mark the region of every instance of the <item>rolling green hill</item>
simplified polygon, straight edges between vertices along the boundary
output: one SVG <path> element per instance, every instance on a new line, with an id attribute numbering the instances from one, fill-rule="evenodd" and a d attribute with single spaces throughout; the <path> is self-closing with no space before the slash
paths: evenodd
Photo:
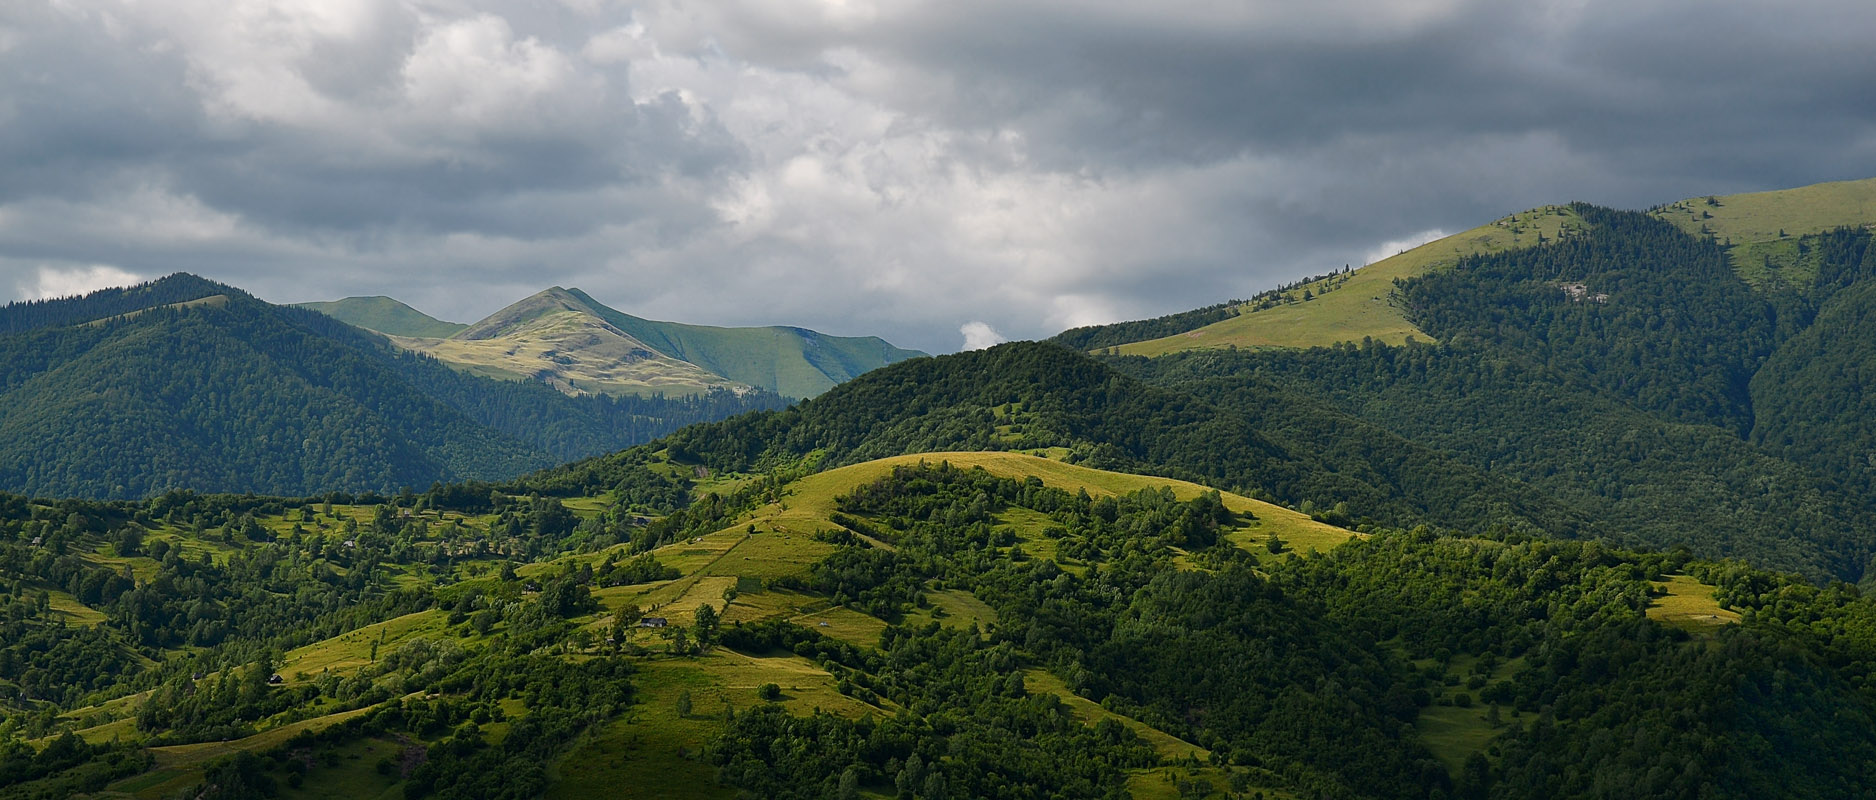
<path id="1" fill-rule="evenodd" d="M 1737 273 L 1750 284 L 1761 289 L 1804 288 L 1815 278 L 1816 266 L 1798 247 L 1801 238 L 1843 227 L 1860 228 L 1876 223 L 1876 178 L 1836 182 L 1776 191 L 1687 199 L 1654 209 L 1651 213 L 1690 233 L 1715 239 L 1725 245 Z"/>
<path id="2" fill-rule="evenodd" d="M 356 298 L 324 304 L 302 304 L 362 327 L 390 334 L 399 346 L 440 359 L 473 374 L 510 380 L 538 380 L 570 394 L 591 392 L 618 395 L 681 395 L 755 387 L 791 398 L 811 397 L 869 370 L 925 354 L 896 347 L 876 337 L 837 337 L 791 326 L 728 328 L 646 320 L 609 308 L 580 290 L 554 287 L 502 309 L 469 327 L 434 321 L 388 298 Z"/>
<path id="3" fill-rule="evenodd" d="M 445 339 L 392 337 L 398 346 L 439 359 L 473 374 L 512 380 L 537 380 L 568 394 L 595 393 L 618 395 L 684 395 L 705 393 L 713 389 L 745 389 L 746 385 L 730 381 L 689 362 L 667 356 L 605 321 L 579 298 L 557 286 L 511 305 Z"/>
<path id="4" fill-rule="evenodd" d="M 392 298 L 381 296 L 351 297 L 335 301 L 301 303 L 294 306 L 325 314 L 357 327 L 393 336 L 431 338 L 446 338 L 468 327 L 464 324 L 443 321 L 431 317 Z"/>
<path id="5" fill-rule="evenodd" d="M 925 355 L 920 351 L 898 348 L 877 337 L 835 337 L 796 327 L 727 328 L 645 320 L 613 310 L 576 289 L 568 290 L 607 321 L 658 351 L 697 365 L 733 381 L 765 388 L 787 397 L 805 398 L 817 396 L 835 385 L 882 366 Z"/>
<path id="6" fill-rule="evenodd" d="M 1117 345 L 1119 354 L 1152 356 L 1197 349 L 1324 346 L 1338 342 L 1358 342 L 1365 338 L 1389 344 L 1402 344 L 1411 337 L 1424 341 L 1433 338 L 1413 324 L 1392 299 L 1394 281 L 1451 267 L 1464 256 L 1523 248 L 1558 239 L 1567 230 L 1578 230 L 1583 223 L 1567 207 L 1549 206 L 1507 217 L 1421 246 L 1346 273 L 1304 282 L 1280 291 L 1267 292 L 1235 308 L 1235 313 L 1221 320 L 1159 338 Z"/>
<path id="7" fill-rule="evenodd" d="M 1368 338 L 1387 344 L 1402 345 L 1410 336 L 1424 342 L 1434 338 L 1413 323 L 1393 296 L 1393 283 L 1450 268 L 1461 258 L 1532 247 L 1584 228 L 1568 206 L 1545 206 L 1450 236 L 1343 274 L 1308 280 L 1227 308 L 1224 313 L 1207 316 L 1173 315 L 1166 320 L 1191 319 L 1175 331 L 1118 342 L 1100 332 L 1103 326 L 1067 332 L 1057 337 L 1065 343 L 1094 342 L 1083 349 L 1113 348 L 1120 354 L 1154 356 L 1197 349 L 1324 346 Z M 1655 208 L 1650 213 L 1686 231 L 1724 243 L 1738 275 L 1757 288 L 1802 287 L 1811 282 L 1816 267 L 1799 248 L 1801 237 L 1840 228 L 1876 224 L 1876 178 L 1767 192 L 1687 199 Z"/>
<path id="8" fill-rule="evenodd" d="M 503 479 L 550 464 L 636 444 L 688 424 L 782 403 L 774 394 L 717 392 L 690 398 L 569 398 L 538 384 L 474 378 L 395 349 L 382 339 L 313 312 L 265 304 L 234 288 L 182 275 L 85 299 L 0 308 L 0 318 L 33 322 L 0 342 L 0 488 L 39 495 L 135 498 L 171 490 L 291 492 L 385 490 L 455 479 Z"/>
<path id="9" fill-rule="evenodd" d="M 552 499 L 514 493 L 552 488 L 551 474 L 506 487 L 445 486 L 396 499 L 167 496 L 142 503 L 38 505 L 0 494 L 0 797 L 76 796 L 585 796 L 624 788 L 656 797 L 1023 796 L 1230 798 L 1577 797 L 1615 780 L 1629 797 L 1853 796 L 1871 780 L 1875 703 L 1860 682 L 1871 661 L 1876 602 L 1741 566 L 1581 543 L 1382 529 L 1361 536 L 1278 506 L 1180 481 L 1110 472 L 1009 452 L 927 452 L 837 467 L 686 478 L 688 499 L 649 510 L 618 492 Z M 661 455 L 619 469 L 651 480 L 695 474 Z M 1799 740 L 1779 757 L 1740 757 L 1739 749 Z M 57 606 L 33 598 L 49 586 L 63 586 Z"/>
<path id="10" fill-rule="evenodd" d="M 1757 291 L 1739 276 L 1722 241 L 1688 234 L 1656 216 L 1577 205 L 1571 213 L 1588 223 L 1583 231 L 1547 245 L 1466 258 L 1453 268 L 1402 281 L 1396 290 L 1400 308 L 1441 343 L 1401 348 L 1377 344 L 1325 348 L 1177 354 L 1116 363 L 1149 381 L 1232 407 L 1264 395 L 1270 381 L 1497 475 L 1531 484 L 1596 521 L 1599 531 L 1655 546 L 1683 543 L 1704 553 L 1739 555 L 1822 579 L 1866 580 L 1876 549 L 1876 507 L 1868 491 L 1876 426 L 1861 412 L 1871 353 L 1855 330 L 1875 302 L 1869 232 L 1857 227 L 1797 238 L 1811 265 L 1810 281 L 1787 292 Z"/>

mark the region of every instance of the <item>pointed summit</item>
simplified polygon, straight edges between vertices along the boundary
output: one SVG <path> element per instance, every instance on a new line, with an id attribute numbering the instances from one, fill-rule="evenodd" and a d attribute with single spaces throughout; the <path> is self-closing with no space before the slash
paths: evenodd
<path id="1" fill-rule="evenodd" d="M 554 286 L 508 306 L 454 334 L 453 338 L 460 340 L 480 340 L 497 338 L 508 335 L 544 316 L 561 313 L 576 313 L 598 317 L 596 310 L 562 287 Z"/>
<path id="2" fill-rule="evenodd" d="M 589 393 L 690 395 L 716 389 L 747 390 L 748 386 L 660 352 L 607 322 L 598 311 L 564 288 L 555 286 L 506 307 L 444 339 L 391 337 L 401 347 L 428 354 L 473 374 L 506 379 L 538 380 L 570 395 Z"/>

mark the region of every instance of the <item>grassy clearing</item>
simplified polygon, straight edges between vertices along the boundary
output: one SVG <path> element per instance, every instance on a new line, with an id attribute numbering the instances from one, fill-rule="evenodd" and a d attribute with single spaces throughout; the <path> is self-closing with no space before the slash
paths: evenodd
<path id="1" fill-rule="evenodd" d="M 995 611 L 972 593 L 954 588 L 936 591 L 927 590 L 926 595 L 931 608 L 917 609 L 907 617 L 907 625 L 923 625 L 935 622 L 946 627 L 963 629 L 975 622 L 980 630 L 986 629 L 995 622 Z"/>
<path id="2" fill-rule="evenodd" d="M 1150 745 L 1162 758 L 1183 760 L 1189 757 L 1207 760 L 1211 752 L 1130 717 L 1115 713 L 1091 701 L 1074 694 L 1061 680 L 1051 673 L 1036 668 L 1024 671 L 1024 686 L 1032 693 L 1056 694 L 1075 717 L 1091 725 L 1103 719 L 1113 719 L 1125 726 Z"/>
<path id="3" fill-rule="evenodd" d="M 379 760 L 396 757 L 403 748 L 399 743 L 377 738 L 365 738 L 327 749 L 307 773 L 303 785 L 296 789 L 287 785 L 284 779 L 279 780 L 279 797 L 285 800 L 315 800 L 319 798 L 381 798 L 385 800 L 401 800 L 403 795 L 401 781 L 379 773 L 375 766 Z M 335 763 L 323 761 L 324 753 L 331 753 Z"/>
<path id="4" fill-rule="evenodd" d="M 1467 707 L 1434 705 L 1421 710 L 1415 722 L 1415 729 L 1430 752 L 1453 774 L 1458 774 L 1467 758 L 1474 753 L 1485 751 L 1491 739 L 1498 735 L 1499 729 L 1492 726 L 1488 718 L 1490 706 L 1477 706 Z"/>
<path id="5" fill-rule="evenodd" d="M 1186 800 L 1193 797 L 1208 798 L 1226 798 L 1255 797 L 1259 793 L 1269 800 L 1289 800 L 1295 796 L 1287 791 L 1256 785 L 1249 786 L 1241 793 L 1230 793 L 1230 773 L 1227 769 L 1212 767 L 1171 766 L 1160 768 L 1132 771 L 1125 787 L 1134 800 Z M 1205 782 L 1212 787 L 1212 792 L 1200 795 L 1181 794 L 1180 787 L 1182 783 Z"/>
<path id="6" fill-rule="evenodd" d="M 1827 183 L 1791 189 L 1715 197 L 1718 205 L 1709 205 L 1704 197 L 1687 199 L 1658 209 L 1656 215 L 1692 233 L 1700 233 L 1703 226 L 1720 239 L 1730 239 L 1737 243 L 1776 240 L 1781 231 L 1790 238 L 1847 226 L 1859 226 L 1876 223 L 1876 178 Z"/>
<path id="7" fill-rule="evenodd" d="M 1759 290 L 1808 287 L 1815 276 L 1815 266 L 1798 257 L 1795 238 L 1848 226 L 1866 226 L 1876 222 L 1876 179 L 1863 179 L 1775 191 L 1714 197 L 1710 203 L 1706 197 L 1686 199 L 1657 209 L 1654 214 L 1692 234 L 1703 235 L 1731 244 L 1729 255 L 1737 275 Z"/>
<path id="8" fill-rule="evenodd" d="M 1444 666 L 1444 684 L 1432 687 L 1435 703 L 1422 709 L 1414 722 L 1417 733 L 1430 752 L 1452 773 L 1457 775 L 1470 755 L 1485 751 L 1504 725 L 1513 719 L 1517 712 L 1506 708 L 1499 709 L 1499 724 L 1493 724 L 1491 704 L 1475 702 L 1481 688 L 1469 688 L 1464 682 L 1477 674 L 1478 656 L 1458 655 Z M 1488 672 L 1483 673 L 1483 686 L 1508 679 L 1522 668 L 1525 660 L 1521 657 L 1500 663 Z M 1422 659 L 1414 662 L 1415 669 L 1426 670 L 1439 664 L 1433 659 Z"/>
<path id="9" fill-rule="evenodd" d="M 1687 575 L 1669 575 L 1665 581 L 1654 584 L 1656 588 L 1666 592 L 1664 596 L 1653 599 L 1645 614 L 1651 619 L 1693 631 L 1707 630 L 1741 621 L 1739 613 L 1721 607 L 1714 595 L 1715 587 L 1704 584 Z"/>
<path id="10" fill-rule="evenodd" d="M 275 748 L 303 730 L 317 731 L 371 711 L 368 707 L 283 725 L 239 740 L 150 748 L 157 761 L 152 771 L 128 779 L 112 786 L 111 791 L 151 800 L 168 797 L 201 781 L 203 767 L 211 760 L 243 751 L 258 752 Z"/>
<path id="11" fill-rule="evenodd" d="M 316 678 L 327 672 L 346 674 L 373 663 L 371 656 L 373 645 L 377 643 L 379 658 L 393 651 L 404 642 L 417 637 L 436 638 L 446 636 L 447 613 L 438 608 L 403 616 L 364 627 L 337 637 L 294 649 L 285 654 L 278 672 L 292 685 Z"/>
<path id="12" fill-rule="evenodd" d="M 830 637 L 862 647 L 876 648 L 888 623 L 866 614 L 841 606 L 790 618 L 790 622 L 812 629 Z"/>
<path id="13" fill-rule="evenodd" d="M 495 377 L 530 378 L 542 381 L 566 393 L 646 394 L 661 393 L 670 396 L 699 393 L 716 387 L 731 388 L 739 385 L 693 364 L 660 354 L 591 314 L 570 310 L 559 310 L 519 322 L 495 337 L 433 339 L 391 336 L 391 341 L 404 349 L 429 355 L 463 371 Z"/>
<path id="14" fill-rule="evenodd" d="M 1412 325 L 1390 300 L 1395 279 L 1411 278 L 1451 266 L 1464 256 L 1522 248 L 1557 239 L 1566 226 L 1582 226 L 1580 218 L 1562 206 L 1548 206 L 1514 215 L 1392 256 L 1348 273 L 1346 282 L 1325 293 L 1320 282 L 1300 286 L 1288 293 L 1299 298 L 1308 289 L 1315 299 L 1254 311 L 1241 306 L 1239 314 L 1193 331 L 1118 347 L 1121 354 L 1155 356 L 1188 350 L 1236 347 L 1311 347 L 1369 338 L 1398 346 L 1411 337 L 1424 341 L 1433 339 Z"/>
<path id="15" fill-rule="evenodd" d="M 681 799 L 734 797 L 734 791 L 718 786 L 713 768 L 699 758 L 705 744 L 722 729 L 724 707 L 743 709 L 762 703 L 756 692 L 763 683 L 774 683 L 782 688 L 781 704 L 792 714 L 807 715 L 817 709 L 854 718 L 880 710 L 837 693 L 833 677 L 808 660 L 789 654 L 756 658 L 720 648 L 700 657 L 647 661 L 637 679 L 641 700 L 622 718 L 587 736 L 553 767 L 555 781 L 548 798 L 578 798 L 619 795 Z M 694 706 L 688 717 L 676 714 L 677 697 L 688 692 Z"/>
<path id="16" fill-rule="evenodd" d="M 50 609 L 68 624 L 82 626 L 94 626 L 104 622 L 109 618 L 105 614 L 84 604 L 75 597 L 63 591 L 43 586 L 35 586 L 32 591 L 45 591 L 48 596 Z"/>

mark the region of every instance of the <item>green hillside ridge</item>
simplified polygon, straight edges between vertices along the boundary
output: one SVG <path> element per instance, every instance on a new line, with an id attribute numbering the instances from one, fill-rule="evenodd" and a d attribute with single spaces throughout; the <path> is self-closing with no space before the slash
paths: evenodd
<path id="1" fill-rule="evenodd" d="M 1433 338 L 1410 321 L 1393 296 L 1393 281 L 1426 275 L 1453 266 L 1460 258 L 1531 247 L 1584 229 L 1568 206 L 1544 206 L 1444 238 L 1343 274 L 1308 280 L 1214 314 L 1189 313 L 1165 318 L 1170 324 L 1185 316 L 1200 324 L 1172 334 L 1137 341 L 1113 342 L 1097 327 L 1066 332 L 1058 337 L 1066 343 L 1093 341 L 1120 354 L 1154 356 L 1190 350 L 1238 347 L 1313 347 L 1368 339 L 1398 346 L 1411 337 L 1424 342 Z M 1696 235 L 1707 236 L 1726 244 L 1736 272 L 1756 289 L 1804 287 L 1814 278 L 1816 265 L 1801 252 L 1800 238 L 1844 227 L 1876 225 L 1876 178 L 1765 192 L 1685 199 L 1652 209 L 1650 213 Z"/>
<path id="2" fill-rule="evenodd" d="M 299 303 L 293 306 L 322 313 L 358 327 L 392 336 L 426 338 L 446 338 L 466 329 L 468 325 L 435 319 L 393 298 L 382 296 L 350 297 L 335 301 Z"/>
<path id="3" fill-rule="evenodd" d="M 1196 349 L 1268 347 L 1310 347 L 1368 338 L 1388 344 L 1402 344 L 1411 337 L 1423 341 L 1433 338 L 1412 324 L 1392 299 L 1394 281 L 1450 267 L 1462 257 L 1533 246 L 1581 229 L 1582 223 L 1566 206 L 1547 206 L 1511 216 L 1408 250 L 1346 273 L 1304 283 L 1280 292 L 1272 292 L 1237 307 L 1234 316 L 1185 332 L 1113 348 L 1120 354 L 1153 356 Z"/>
<path id="4" fill-rule="evenodd" d="M 1823 579 L 1869 580 L 1876 547 L 1870 452 L 1876 438 L 1860 377 L 1872 373 L 1867 338 L 1852 334 L 1870 315 L 1876 266 L 1869 231 L 1854 229 L 1807 236 L 1805 243 L 1818 271 L 1801 295 L 1756 292 L 1735 273 L 1722 246 L 1645 214 L 1578 206 L 1590 229 L 1551 246 L 1473 257 L 1458 268 L 1403 281 L 1398 290 L 1404 308 L 1442 344 L 1400 348 L 1374 344 L 1311 349 L 1194 353 L 1114 362 L 1144 380 L 1230 407 L 1259 402 L 1272 382 L 1491 473 L 1530 484 L 1598 522 L 1599 531 L 1658 547 L 1681 543 L 1707 553 L 1728 553 Z"/>
<path id="5" fill-rule="evenodd" d="M 396 335 L 392 340 L 401 347 L 434 357 L 473 374 L 509 380 L 538 380 L 569 394 L 589 393 L 682 395 L 751 386 L 793 398 L 811 397 L 867 371 L 925 353 L 898 348 L 876 337 L 835 337 L 796 327 L 727 328 L 645 320 L 609 308 L 580 290 L 553 287 L 444 336 Z"/>
<path id="6" fill-rule="evenodd" d="M 688 362 L 665 355 L 605 321 L 581 300 L 557 286 L 511 305 L 445 339 L 391 337 L 396 345 L 440 360 L 474 374 L 513 380 L 535 379 L 568 394 L 597 393 L 619 395 L 690 395 L 717 389 L 738 390 L 748 388 Z"/>
<path id="7" fill-rule="evenodd" d="M 817 396 L 835 385 L 882 366 L 925 355 L 920 351 L 898 348 L 877 337 L 836 337 L 797 327 L 764 327 L 728 328 L 646 320 L 619 312 L 598 302 L 576 288 L 568 291 L 610 323 L 659 351 L 684 360 L 735 381 L 765 388 L 787 397 L 804 398 Z"/>
<path id="8" fill-rule="evenodd" d="M 808 465 L 689 481 L 686 501 L 659 506 L 644 489 L 695 470 L 660 457 L 612 468 L 618 490 L 585 497 L 528 498 L 556 484 L 439 488 L 398 498 L 280 499 L 178 495 L 138 504 L 37 505 L 0 495 L 0 678 L 32 687 L 0 711 L 0 796 L 171 797 L 204 789 L 284 796 L 583 796 L 621 788 L 671 798 L 878 796 L 992 796 L 998 791 L 1081 797 L 1460 797 L 1527 798 L 1593 795 L 1592 781 L 1619 781 L 1628 797 L 1756 797 L 1774 789 L 1848 798 L 1871 779 L 1873 702 L 1856 681 L 1871 659 L 1876 602 L 1740 566 L 1578 543 L 1381 529 L 1360 537 L 1285 508 L 1168 479 L 1120 474 L 1009 452 L 933 452 L 815 471 Z M 74 585 L 94 624 L 54 625 L 31 597 L 40 580 Z M 1805 740 L 1780 758 L 1740 758 L 1725 742 Z M 152 657 L 112 673 L 67 669 L 131 649 Z M 204 602 L 245 609 L 222 626 L 201 625 Z M 30 555 L 53 546 L 68 554 L 53 566 Z M 63 674 L 105 682 L 71 692 Z M 635 625 L 638 614 L 668 620 L 662 629 Z"/>
<path id="9" fill-rule="evenodd" d="M 1806 287 L 1815 275 L 1815 265 L 1798 256 L 1798 238 L 1842 227 L 1862 228 L 1876 223 L 1876 178 L 1826 183 L 1784 190 L 1686 199 L 1653 209 L 1651 213 L 1692 234 L 1708 236 L 1727 245 L 1736 272 L 1758 289 Z"/>
<path id="10" fill-rule="evenodd" d="M 0 346 L 0 489 L 45 496 L 137 498 L 172 490 L 287 492 L 386 490 L 456 479 L 505 479 L 542 466 L 637 444 L 689 424 L 783 403 L 774 394 L 714 392 L 686 398 L 570 398 L 539 384 L 479 379 L 392 347 L 384 338 L 308 310 L 270 305 L 231 287 L 180 274 L 139 286 L 55 301 L 15 304 L 0 309 Z"/>

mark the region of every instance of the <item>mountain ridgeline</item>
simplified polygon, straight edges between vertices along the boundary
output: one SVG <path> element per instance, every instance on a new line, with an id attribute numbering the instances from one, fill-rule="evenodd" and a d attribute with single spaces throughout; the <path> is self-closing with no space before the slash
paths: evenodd
<path id="1" fill-rule="evenodd" d="M 1865 337 L 1853 333 L 1876 304 L 1876 260 L 1867 228 L 1838 228 L 1789 238 L 1791 280 L 1756 288 L 1740 275 L 1737 244 L 1690 232 L 1657 216 L 1577 204 L 1566 211 L 1583 224 L 1540 245 L 1462 257 L 1452 267 L 1397 281 L 1393 302 L 1436 343 L 1393 347 L 1370 340 L 1309 349 L 1193 349 L 1152 358 L 1118 358 L 1110 363 L 1143 380 L 1230 407 L 1267 395 L 1272 384 L 1558 500 L 1603 535 L 1646 546 L 1686 546 L 1703 553 L 1738 556 L 1820 578 L 1863 579 L 1876 549 L 1876 507 L 1870 490 L 1876 471 L 1876 417 L 1867 413 L 1867 376 L 1876 368 Z"/>
<path id="2" fill-rule="evenodd" d="M 1876 416 L 1866 395 L 1876 372 L 1876 239 L 1856 209 L 1805 217 L 1817 197 L 1876 197 L 1839 185 L 1824 193 L 1696 200 L 1637 214 L 1579 204 L 1528 211 L 1385 261 L 1199 312 L 877 367 L 791 406 L 703 356 L 720 329 L 678 330 L 611 313 L 577 290 L 550 290 L 433 342 L 492 342 L 563 370 L 490 381 L 520 361 L 448 364 L 311 310 L 279 308 L 189 275 L 96 296 L 0 309 L 0 474 L 127 500 L 34 499 L 0 492 L 0 800 L 85 796 L 142 798 L 648 796 L 703 800 L 840 798 L 1449 800 L 1863 798 L 1876 775 Z M 658 367 L 613 375 L 621 385 L 695 369 L 731 387 L 676 398 L 596 391 L 601 363 Z M 249 472 L 296 488 L 297 497 L 201 493 Z M 379 302 L 380 325 L 429 325 Z"/>
<path id="3" fill-rule="evenodd" d="M 0 311 L 0 324 L 14 331 L 0 340 L 0 487 L 33 495 L 130 498 L 177 489 L 224 492 L 304 493 L 426 486 L 437 481 L 507 478 L 548 465 L 649 440 L 687 424 L 782 404 L 780 397 L 762 392 L 718 392 L 679 398 L 568 397 L 538 384 L 476 378 L 392 347 L 381 338 L 309 311 L 269 305 L 231 287 L 180 274 L 132 289 L 110 290 L 84 298 L 12 306 Z"/>
<path id="4" fill-rule="evenodd" d="M 439 322 L 387 298 L 361 298 L 307 305 L 354 325 L 390 335 L 399 346 L 432 356 L 468 372 L 504 378 L 538 380 L 569 393 L 602 393 L 614 395 L 682 394 L 753 387 L 793 398 L 813 397 L 844 381 L 881 366 L 925 354 L 900 348 L 875 337 L 836 337 L 797 327 L 728 328 L 646 320 L 611 309 L 580 290 L 553 287 L 502 309 L 470 326 Z"/>

